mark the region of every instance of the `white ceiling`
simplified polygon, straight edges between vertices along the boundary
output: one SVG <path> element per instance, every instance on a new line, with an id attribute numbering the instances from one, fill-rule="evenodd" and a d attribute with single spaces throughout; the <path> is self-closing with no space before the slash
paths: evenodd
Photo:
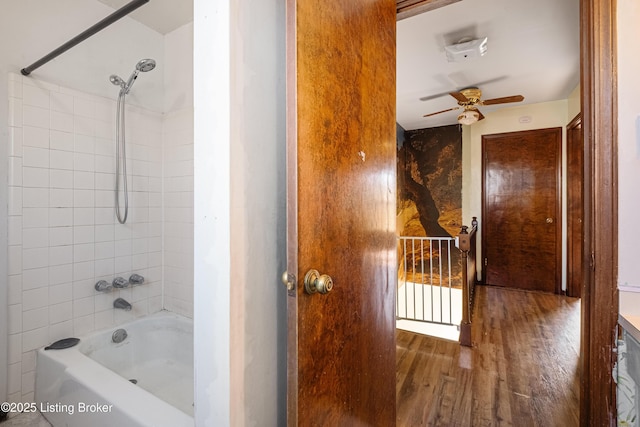
<path id="1" fill-rule="evenodd" d="M 579 0 L 465 0 L 426 13 L 402 20 L 397 23 L 397 121 L 407 130 L 438 126 L 456 123 L 460 109 L 427 118 L 421 116 L 457 106 L 457 101 L 446 93 L 478 84 L 483 93 L 482 100 L 521 94 L 525 99 L 522 103 L 480 107 L 483 113 L 510 106 L 566 99 L 579 82 Z M 479 38 L 488 36 L 488 49 L 485 56 L 462 63 L 448 63 L 443 47 L 455 43 L 466 37 Z M 420 98 L 443 93 L 444 96 L 421 102 Z"/>
<path id="2" fill-rule="evenodd" d="M 483 100 L 520 94 L 526 99 L 517 105 L 566 99 L 579 82 L 579 0 L 464 0 L 441 8 L 402 20 L 397 23 L 397 121 L 407 130 L 438 126 L 456 123 L 458 110 L 423 119 L 423 115 L 457 106 L 456 100 L 446 93 L 477 84 L 483 92 Z M 159 32 L 165 34 L 193 20 L 193 0 L 152 0 L 128 16 Z M 443 47 L 469 37 L 474 38 L 488 37 L 488 49 L 485 56 L 462 63 L 447 62 Z M 97 0 L 117 10 L 131 0 Z M 483 114 L 516 104 L 503 104 L 494 106 L 480 107 Z M 419 99 L 438 94 L 444 95 L 425 101 Z"/>
<path id="3" fill-rule="evenodd" d="M 166 34 L 192 21 L 193 19 L 193 0 L 150 0 L 148 3 L 131 12 L 128 16 L 153 29 L 162 34 Z M 100 2 L 117 10 L 132 0 L 98 0 Z"/>

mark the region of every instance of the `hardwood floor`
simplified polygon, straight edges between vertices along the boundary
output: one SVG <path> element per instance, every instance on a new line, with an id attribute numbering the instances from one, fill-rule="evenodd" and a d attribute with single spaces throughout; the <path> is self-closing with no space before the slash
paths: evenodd
<path id="1" fill-rule="evenodd" d="M 434 426 L 537 426 L 544 427 L 579 425 L 579 383 L 578 360 L 580 341 L 580 300 L 556 295 L 478 285 L 472 327 L 473 348 L 461 347 L 458 343 L 397 330 L 397 427 Z"/>

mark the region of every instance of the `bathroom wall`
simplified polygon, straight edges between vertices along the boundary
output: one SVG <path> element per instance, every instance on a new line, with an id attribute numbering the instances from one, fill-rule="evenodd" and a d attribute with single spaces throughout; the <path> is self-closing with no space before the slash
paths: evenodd
<path id="1" fill-rule="evenodd" d="M 129 182 L 129 217 L 125 225 L 117 223 L 113 210 L 115 101 L 16 74 L 9 74 L 9 126 L 10 134 L 8 226 L 8 302 L 9 362 L 8 391 L 10 400 L 28 402 L 33 400 L 35 369 L 35 349 L 62 338 L 84 335 L 95 330 L 115 325 L 162 308 L 162 115 L 139 107 L 127 107 L 127 146 Z M 110 281 L 117 276 L 128 278 L 133 271 L 146 277 L 146 284 L 106 293 L 95 292 L 94 285 L 100 279 Z M 133 305 L 132 311 L 115 310 L 112 304 L 116 297 L 123 297 Z"/>
<path id="2" fill-rule="evenodd" d="M 21 160 L 12 160 L 14 166 L 23 159 L 16 151 L 10 152 L 9 108 L 9 94 L 8 73 L 16 73 L 114 11 L 110 8 L 96 1 L 68 0 L 53 2 L 46 0 L 5 0 L 0 15 L 0 132 L 0 191 L 0 257 L 0 277 L 7 278 L 8 228 L 7 211 L 9 188 L 7 184 L 7 171 L 10 154 Z M 128 18 L 123 19 L 33 72 L 33 77 L 64 87 L 113 99 L 118 91 L 107 81 L 110 74 L 128 74 L 139 59 L 145 57 L 155 58 L 161 65 L 164 61 L 164 36 Z M 11 337 L 13 345 L 8 349 L 7 306 L 9 296 L 15 305 L 15 280 L 18 275 L 14 274 L 12 295 L 8 295 L 9 282 L 5 279 L 0 280 L 0 400 L 7 400 L 7 384 L 16 391 L 16 383 L 22 383 L 22 378 L 16 373 L 25 369 L 25 384 L 29 383 L 33 361 L 29 352 L 25 365 L 17 369 L 15 360 L 22 360 L 21 335 Z M 163 73 L 160 65 L 158 70 L 148 74 L 136 83 L 136 90 L 128 99 L 129 104 L 141 106 L 159 112 L 163 109 Z M 6 377 L 8 356 L 13 364 L 10 385 Z M 18 392 L 13 392 L 11 398 L 26 402 Z M 15 325 L 18 311 L 15 306 L 12 310 Z M 20 251 L 13 248 L 14 258 Z M 12 243 L 16 242 L 17 235 L 13 234 Z M 31 397 L 30 392 L 25 392 L 25 398 Z M 21 302 L 26 301 L 20 292 Z M 13 92 L 12 97 L 16 99 L 17 93 Z M 11 219 L 14 226 L 17 220 Z"/>
<path id="3" fill-rule="evenodd" d="M 165 95 L 162 139 L 163 143 L 163 247 L 164 308 L 189 317 L 193 318 L 193 243 L 193 177 L 194 173 L 193 152 L 193 22 L 173 31 L 165 36 Z"/>
<path id="4" fill-rule="evenodd" d="M 193 132 L 192 23 L 163 36 L 127 17 L 34 72 L 30 78 L 19 75 L 19 69 L 113 11 L 98 3 L 67 0 L 64 14 L 43 0 L 11 1 L 0 19 L 0 45 L 7 54 L 0 58 L 1 83 L 0 98 L 9 100 L 7 109 L 0 108 L 0 160 L 9 164 L 8 183 L 0 192 L 0 201 L 9 206 L 0 216 L 8 215 L 5 240 L 0 232 L 0 248 L 8 252 L 7 285 L 0 283 L 0 303 L 8 318 L 8 347 L 0 335 L 0 363 L 9 370 L 6 382 L 0 374 L 0 397 L 23 402 L 33 401 L 35 348 L 65 336 L 76 336 L 164 308 L 193 317 Z M 127 78 L 138 60 L 147 56 L 158 60 L 156 69 L 139 77 L 127 100 L 127 131 L 130 213 L 126 226 L 117 223 L 113 211 L 115 97 L 118 90 L 107 81 L 111 73 Z M 102 278 L 110 280 L 116 275 L 129 276 L 133 271 L 144 275 L 148 282 L 138 287 L 102 295 L 93 289 L 94 282 Z M 68 24 L 63 28 L 55 28 L 36 44 L 37 27 L 49 26 L 52 18 Z M 112 301 L 120 295 L 134 305 L 131 313 L 113 309 Z M 2 360 L 3 349 L 7 349 L 7 364 Z M 16 31 L 26 37 L 16 39 Z M 3 291 L 9 304 L 3 304 Z"/>

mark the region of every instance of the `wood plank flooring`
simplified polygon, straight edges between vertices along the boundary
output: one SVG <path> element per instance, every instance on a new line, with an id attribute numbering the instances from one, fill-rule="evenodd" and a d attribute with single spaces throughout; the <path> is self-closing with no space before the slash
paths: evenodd
<path id="1" fill-rule="evenodd" d="M 578 360 L 580 341 L 580 300 L 556 295 L 478 285 L 472 325 L 473 348 L 462 347 L 457 343 L 399 330 L 397 334 L 397 427 L 434 426 L 512 426 L 569 427 L 579 425 L 579 383 Z"/>

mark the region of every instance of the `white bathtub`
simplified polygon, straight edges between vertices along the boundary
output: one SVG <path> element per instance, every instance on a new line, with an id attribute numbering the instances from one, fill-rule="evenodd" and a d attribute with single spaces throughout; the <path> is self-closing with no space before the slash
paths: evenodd
<path id="1" fill-rule="evenodd" d="M 193 325 L 192 320 L 165 311 L 81 338 L 80 343 L 74 347 L 62 350 L 39 350 L 37 356 L 36 388 L 35 397 L 37 407 L 54 426 L 84 427 L 89 426 L 156 427 L 193 426 Z M 127 331 L 128 337 L 122 342 L 117 344 L 112 341 L 113 331 L 121 328 Z"/>

